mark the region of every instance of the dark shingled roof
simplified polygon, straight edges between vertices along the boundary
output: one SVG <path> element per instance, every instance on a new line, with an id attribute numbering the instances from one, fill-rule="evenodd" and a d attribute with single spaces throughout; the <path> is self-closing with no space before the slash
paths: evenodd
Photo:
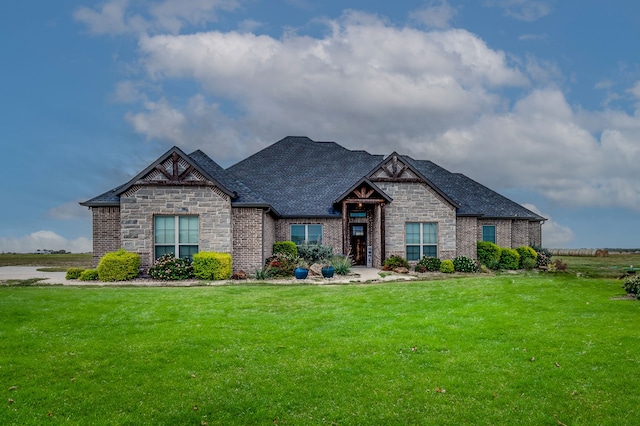
<path id="1" fill-rule="evenodd" d="M 189 159 L 214 180 L 236 195 L 232 200 L 233 206 L 257 206 L 270 207 L 281 217 L 325 217 L 340 216 L 341 212 L 333 208 L 335 202 L 380 166 L 384 159 L 383 155 L 374 155 L 362 150 L 349 150 L 333 142 L 317 142 L 305 137 L 289 136 L 230 167 L 225 170 L 199 149 L 188 155 Z M 414 159 L 408 156 L 398 156 L 422 176 L 427 183 L 456 206 L 458 216 L 483 216 L 489 218 L 520 218 L 538 221 L 545 219 L 492 190 L 461 174 L 452 173 L 429 161 Z M 102 206 L 119 205 L 119 194 L 130 182 L 81 204 L 88 206 Z M 171 151 L 183 152 L 174 146 Z"/>
<path id="2" fill-rule="evenodd" d="M 295 217 L 315 217 L 340 216 L 341 212 L 337 211 L 333 208 L 333 202 L 359 180 L 367 175 L 384 157 L 377 155 L 372 155 L 364 151 L 351 151 L 333 142 L 316 142 L 306 137 L 287 137 L 227 169 L 237 176 L 242 176 L 242 181 L 256 193 L 269 202 L 282 216 Z"/>
<path id="3" fill-rule="evenodd" d="M 546 219 L 535 213 L 460 173 L 452 173 L 430 161 L 422 160 L 416 160 L 407 156 L 401 157 L 421 173 L 459 205 L 457 214 L 461 216 L 481 216 L 489 218 L 523 218 L 537 221 Z"/>

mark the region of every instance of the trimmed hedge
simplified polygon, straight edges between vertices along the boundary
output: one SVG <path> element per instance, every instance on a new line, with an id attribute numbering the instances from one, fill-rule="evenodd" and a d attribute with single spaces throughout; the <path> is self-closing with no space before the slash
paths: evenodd
<path id="1" fill-rule="evenodd" d="M 298 248 L 295 242 L 291 241 L 278 241 L 273 244 L 273 254 L 284 253 L 293 256 L 298 256 Z"/>
<path id="2" fill-rule="evenodd" d="M 79 277 L 80 282 L 81 281 L 95 281 L 99 279 L 99 275 L 97 270 L 95 269 L 88 269 L 83 271 Z"/>
<path id="3" fill-rule="evenodd" d="M 440 268 L 440 272 L 445 273 L 452 273 L 456 270 L 455 269 L 453 261 L 449 259 L 446 259 L 441 262 Z"/>
<path id="4" fill-rule="evenodd" d="M 491 242 L 485 241 L 478 241 L 477 244 L 477 256 L 478 260 L 481 264 L 486 266 L 491 269 L 497 269 L 499 265 L 501 251 L 500 247 L 496 244 Z"/>
<path id="5" fill-rule="evenodd" d="M 519 266 L 520 262 L 520 257 L 518 253 L 515 249 L 503 248 L 502 247 L 501 251 L 499 264 L 498 265 L 500 269 L 513 270 L 517 270 Z"/>
<path id="6" fill-rule="evenodd" d="M 200 279 L 209 280 L 222 280 L 229 279 L 232 274 L 232 257 L 230 253 L 208 252 L 199 252 L 193 255 L 193 260 L 192 264 L 195 277 Z"/>
<path id="7" fill-rule="evenodd" d="M 81 275 L 84 270 L 83 268 L 76 267 L 72 267 L 67 270 L 65 277 L 66 280 L 79 279 Z"/>
<path id="8" fill-rule="evenodd" d="M 538 256 L 537 252 L 531 247 L 527 246 L 520 246 L 515 249 L 518 253 L 520 257 L 519 264 L 520 269 L 531 269 L 536 266 L 536 261 Z"/>
<path id="9" fill-rule="evenodd" d="M 106 253 L 101 259 L 97 268 L 99 279 L 106 282 L 113 281 L 123 281 L 132 279 L 137 277 L 139 273 L 140 261 L 140 256 L 136 253 L 126 252 L 123 248 L 115 252 Z"/>

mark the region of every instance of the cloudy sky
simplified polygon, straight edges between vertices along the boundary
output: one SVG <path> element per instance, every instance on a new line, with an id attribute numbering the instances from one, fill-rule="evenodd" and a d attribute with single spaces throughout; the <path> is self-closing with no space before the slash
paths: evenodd
<path id="1" fill-rule="evenodd" d="M 90 212 L 77 204 L 127 181 L 174 144 L 189 152 L 200 148 L 225 167 L 289 135 L 304 135 L 381 155 L 397 151 L 465 174 L 550 219 L 543 227 L 543 242 L 546 247 L 640 247 L 640 58 L 636 44 L 640 38 L 640 3 L 635 0 L 457 0 L 439 1 L 183 0 L 23 1 L 0 4 L 0 100 L 0 135 L 4 173 L 1 187 L 0 252 L 18 252 L 42 249 L 91 250 Z"/>

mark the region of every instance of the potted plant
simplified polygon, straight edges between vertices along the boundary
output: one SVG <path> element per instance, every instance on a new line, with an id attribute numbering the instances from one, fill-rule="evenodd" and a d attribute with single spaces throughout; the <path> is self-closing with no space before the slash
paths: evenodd
<path id="1" fill-rule="evenodd" d="M 323 260 L 322 263 L 322 267 L 321 272 L 323 277 L 326 278 L 331 278 L 334 276 L 335 270 L 334 266 L 327 260 Z"/>
<path id="2" fill-rule="evenodd" d="M 309 266 L 307 262 L 303 259 L 299 259 L 297 263 L 297 266 L 294 270 L 294 275 L 296 279 L 306 279 L 308 275 L 309 270 Z"/>

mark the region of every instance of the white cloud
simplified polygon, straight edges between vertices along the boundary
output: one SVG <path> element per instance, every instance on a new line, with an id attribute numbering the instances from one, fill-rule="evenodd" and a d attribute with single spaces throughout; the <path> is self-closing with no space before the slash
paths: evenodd
<path id="1" fill-rule="evenodd" d="M 519 20 L 532 22 L 539 19 L 547 15 L 551 12 L 551 8 L 547 1 L 537 0 L 487 0 L 486 3 L 489 6 L 493 6 L 500 7 L 503 11 L 505 15 Z"/>
<path id="2" fill-rule="evenodd" d="M 416 21 L 431 28 L 436 28 L 440 29 L 449 27 L 451 19 L 456 15 L 457 11 L 444 0 L 437 3 L 432 1 L 429 5 L 419 10 L 415 11 L 410 14 L 410 17 Z"/>
<path id="3" fill-rule="evenodd" d="M 216 21 L 218 11 L 230 11 L 236 9 L 239 4 L 237 0 L 165 0 L 161 2 L 150 3 L 132 2 L 128 0 L 108 0 L 95 9 L 84 6 L 80 6 L 75 10 L 73 15 L 76 20 L 85 24 L 89 32 L 95 34 L 109 34 L 116 35 L 130 33 L 162 32 L 166 31 L 176 35 L 185 25 L 200 26 Z"/>
<path id="4" fill-rule="evenodd" d="M 23 253 L 30 253 L 39 250 L 64 250 L 76 253 L 84 253 L 92 251 L 92 243 L 89 239 L 82 237 L 72 240 L 68 240 L 52 231 L 41 230 L 20 238 L 6 237 L 0 237 L 0 252 Z"/>
<path id="5" fill-rule="evenodd" d="M 141 60 L 149 79 L 142 86 L 124 82 L 120 96 L 143 99 L 142 107 L 125 115 L 137 133 L 189 149 L 201 148 L 222 163 L 240 159 L 287 135 L 307 135 L 318 140 L 335 140 L 350 148 L 385 154 L 395 150 L 420 158 L 429 159 L 453 171 L 460 171 L 495 189 L 526 188 L 566 206 L 613 206 L 640 211 L 640 190 L 635 183 L 640 172 L 640 114 L 614 110 L 588 111 L 569 103 L 557 85 L 564 78 L 556 64 L 530 57 L 512 58 L 487 46 L 478 36 L 461 29 L 423 30 L 407 27 L 395 27 L 377 17 L 351 11 L 337 20 L 327 21 L 328 33 L 320 38 L 287 33 L 281 39 L 249 33 L 213 31 L 187 35 L 142 36 L 139 41 Z M 146 95 L 141 87 L 161 88 L 164 82 L 182 79 L 195 82 L 201 90 L 185 99 Z M 518 90 L 519 98 L 512 102 L 504 93 Z M 640 83 L 629 90 L 632 95 L 640 94 Z"/>
<path id="6" fill-rule="evenodd" d="M 323 38 L 288 35 L 282 39 L 237 32 L 212 32 L 178 36 L 165 35 L 141 38 L 140 47 L 148 74 L 155 81 L 179 78 L 196 80 L 209 95 L 234 103 L 243 114 L 242 123 L 244 129 L 260 138 L 270 138 L 276 128 L 276 135 L 316 133 L 320 138 L 332 138 L 381 148 L 406 138 L 426 139 L 449 128 L 463 125 L 484 112 L 501 107 L 501 100 L 491 89 L 528 85 L 524 73 L 509 65 L 505 53 L 492 50 L 478 37 L 464 30 L 425 32 L 410 28 L 393 28 L 373 16 L 352 12 L 335 21 L 328 22 L 332 31 Z"/>
<path id="7" fill-rule="evenodd" d="M 524 204 L 524 207 L 543 217 L 547 217 L 547 221 L 542 225 L 542 238 L 543 246 L 549 248 L 565 248 L 570 247 L 571 242 L 574 240 L 574 233 L 569 227 L 559 224 L 546 214 L 542 213 L 535 205 L 529 204 Z"/>

